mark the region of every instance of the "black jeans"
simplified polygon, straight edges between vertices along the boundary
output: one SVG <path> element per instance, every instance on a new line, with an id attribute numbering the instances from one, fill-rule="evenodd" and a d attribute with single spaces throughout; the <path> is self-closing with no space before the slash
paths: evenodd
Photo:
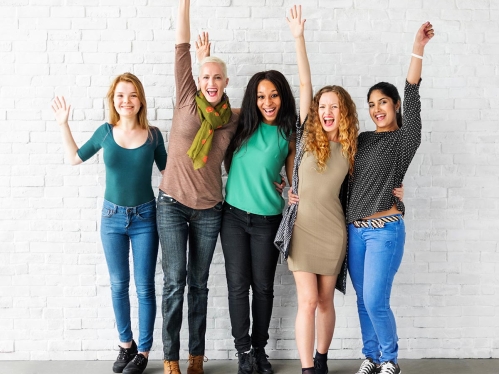
<path id="1" fill-rule="evenodd" d="M 238 352 L 248 351 L 252 346 L 262 348 L 266 346 L 269 336 L 268 331 L 272 313 L 274 293 L 273 285 L 279 253 L 273 242 L 283 215 L 264 216 L 248 213 L 232 206 L 228 203 L 224 203 L 222 219 L 221 240 L 225 261 L 229 298 L 229 310 L 235 346 Z M 251 338 L 249 334 L 250 320 L 249 290 L 251 286 L 253 292 L 252 305 L 252 318 L 253 322 Z"/>

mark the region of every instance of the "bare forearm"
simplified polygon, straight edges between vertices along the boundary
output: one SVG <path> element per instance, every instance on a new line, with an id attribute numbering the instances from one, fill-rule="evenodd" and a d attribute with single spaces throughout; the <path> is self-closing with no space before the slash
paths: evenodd
<path id="1" fill-rule="evenodd" d="M 417 84 L 421 78 L 422 66 L 422 62 L 423 60 L 417 57 L 411 56 L 411 60 L 407 76 L 407 81 L 411 84 Z M 415 43 L 413 47 L 412 53 L 422 57 L 424 53 L 424 46 L 422 46 L 417 43 Z"/>
<path id="2" fill-rule="evenodd" d="M 298 71 L 299 75 L 300 85 L 300 117 L 303 122 L 308 112 L 309 107 L 312 100 L 312 92 L 311 73 L 310 66 L 307 54 L 304 36 L 301 36 L 295 39 L 295 45 L 297 56 Z"/>
<path id="3" fill-rule="evenodd" d="M 176 44 L 189 43 L 190 41 L 190 0 L 179 0 L 177 32 L 176 33 Z"/>
<path id="4" fill-rule="evenodd" d="M 75 142 L 68 124 L 67 123 L 60 126 L 61 130 L 62 140 L 65 153 L 68 159 L 72 165 L 76 165 L 81 163 L 82 161 L 77 153 L 78 148 Z"/>

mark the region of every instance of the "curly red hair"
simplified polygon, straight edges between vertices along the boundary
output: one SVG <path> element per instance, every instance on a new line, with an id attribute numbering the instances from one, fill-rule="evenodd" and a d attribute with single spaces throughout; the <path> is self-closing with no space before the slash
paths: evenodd
<path id="1" fill-rule="evenodd" d="M 330 149 L 327 134 L 322 127 L 318 112 L 320 98 L 324 93 L 331 92 L 336 93 L 339 99 L 339 106 L 340 114 L 338 139 L 341 144 L 343 157 L 346 157 L 349 163 L 349 173 L 352 174 L 353 170 L 354 160 L 357 149 L 357 139 L 359 128 L 356 106 L 349 93 L 342 87 L 333 85 L 324 87 L 317 92 L 312 101 L 305 126 L 305 130 L 306 134 L 305 143 L 306 150 L 313 153 L 316 158 L 319 171 L 323 171 L 326 167 L 326 163 L 330 156 Z"/>

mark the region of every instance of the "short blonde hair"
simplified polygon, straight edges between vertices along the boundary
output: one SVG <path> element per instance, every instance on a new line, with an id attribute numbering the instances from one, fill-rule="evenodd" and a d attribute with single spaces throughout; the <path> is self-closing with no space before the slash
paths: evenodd
<path id="1" fill-rule="evenodd" d="M 227 67 L 225 62 L 221 59 L 217 57 L 213 56 L 209 56 L 207 57 L 206 57 L 200 62 L 199 67 L 199 75 L 201 75 L 201 70 L 204 64 L 213 62 L 219 64 L 222 69 L 223 74 L 224 78 L 227 78 Z"/>

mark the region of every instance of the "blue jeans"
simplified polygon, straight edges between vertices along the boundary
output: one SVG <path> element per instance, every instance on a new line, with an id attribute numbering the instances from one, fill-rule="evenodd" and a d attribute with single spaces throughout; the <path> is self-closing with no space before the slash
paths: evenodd
<path id="1" fill-rule="evenodd" d="M 398 339 L 395 319 L 390 306 L 390 296 L 394 277 L 401 263 L 404 248 L 405 236 L 405 226 L 401 215 L 399 221 L 385 223 L 384 228 L 357 228 L 351 223 L 348 227 L 349 237 L 348 268 L 357 297 L 357 303 L 363 343 L 363 354 L 377 363 L 391 361 L 397 363 L 398 351 Z"/>
<path id="2" fill-rule="evenodd" d="M 189 353 L 193 355 L 204 355 L 208 290 L 207 285 L 209 270 L 220 229 L 222 213 L 222 201 L 212 208 L 199 210 L 187 207 L 161 191 L 158 196 L 157 224 L 162 250 L 162 265 L 164 277 L 162 306 L 163 322 L 163 338 L 164 360 L 179 361 L 180 338 L 184 292 L 187 281 L 188 289 Z M 189 242 L 189 251 L 186 250 Z"/>
<path id="3" fill-rule="evenodd" d="M 229 295 L 229 311 L 235 346 L 238 352 L 248 351 L 251 347 L 264 348 L 267 344 L 269 336 L 268 332 L 272 313 L 274 294 L 274 279 L 280 251 L 273 244 L 275 236 L 282 218 L 282 214 L 269 216 L 251 214 L 232 206 L 228 203 L 224 203 L 221 233 L 221 240 L 224 256 Z M 250 307 L 249 294 L 250 286 L 253 293 L 251 310 L 253 324 L 251 338 L 249 334 L 250 322 Z"/>
<path id="4" fill-rule="evenodd" d="M 156 204 L 154 200 L 134 207 L 123 207 L 104 200 L 101 224 L 101 238 L 110 277 L 112 300 L 120 342 L 130 342 L 133 337 L 131 327 L 129 289 L 130 278 L 129 257 L 129 251 L 131 242 L 134 272 L 134 278 L 138 300 L 139 322 L 139 328 L 138 351 L 147 352 L 152 348 L 154 324 L 156 313 L 155 285 L 154 281 L 158 247 L 158 236 L 156 226 Z"/>

